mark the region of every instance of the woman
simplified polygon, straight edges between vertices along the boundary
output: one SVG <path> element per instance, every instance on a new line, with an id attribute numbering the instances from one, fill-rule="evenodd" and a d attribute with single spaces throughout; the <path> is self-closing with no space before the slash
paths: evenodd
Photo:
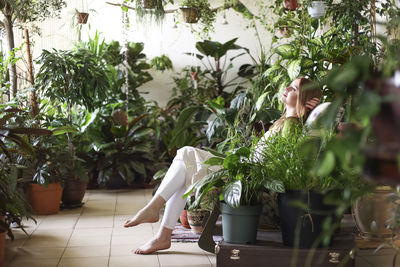
<path id="1" fill-rule="evenodd" d="M 153 223 L 159 221 L 159 210 L 166 204 L 164 215 L 161 226 L 156 236 L 138 249 L 134 250 L 134 254 L 148 254 L 159 250 L 168 249 L 171 245 L 171 235 L 179 216 L 185 205 L 186 201 L 182 196 L 190 185 L 202 178 L 210 171 L 216 170 L 211 167 L 204 164 L 204 162 L 213 155 L 203 150 L 191 147 L 185 147 L 178 150 L 177 154 L 172 163 L 159 188 L 151 201 L 132 218 L 125 223 L 124 227 L 132 227 L 144 223 Z M 267 138 L 272 133 L 280 133 L 285 136 L 302 120 L 304 120 L 308 114 L 307 109 L 312 109 L 318 104 L 321 93 L 320 89 L 303 90 L 304 86 L 311 82 L 305 78 L 298 78 L 289 85 L 284 91 L 280 100 L 285 106 L 285 110 L 281 118 L 274 123 L 269 131 L 265 134 L 263 138 Z M 260 149 L 263 143 L 261 139 L 259 147 Z"/>

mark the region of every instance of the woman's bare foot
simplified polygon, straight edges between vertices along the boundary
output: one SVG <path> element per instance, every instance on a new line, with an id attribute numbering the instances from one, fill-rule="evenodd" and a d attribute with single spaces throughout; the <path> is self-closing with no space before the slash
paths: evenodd
<path id="1" fill-rule="evenodd" d="M 127 221 L 124 225 L 124 227 L 132 227 L 138 225 L 142 223 L 153 223 L 158 222 L 159 218 L 159 212 L 161 208 L 162 208 L 166 201 L 161 197 L 161 196 L 157 195 L 152 198 L 152 200 L 143 208 L 131 219 Z"/>
<path id="2" fill-rule="evenodd" d="M 156 251 L 167 249 L 171 247 L 171 239 L 167 240 L 162 240 L 157 237 L 155 237 L 155 238 L 149 241 L 142 246 L 132 251 L 133 253 L 138 254 L 148 254 L 152 253 Z"/>
<path id="3" fill-rule="evenodd" d="M 159 218 L 159 210 L 155 210 L 150 207 L 147 206 L 142 209 L 131 219 L 127 221 L 126 222 L 124 225 L 125 228 L 136 226 L 143 223 L 153 223 L 158 222 Z"/>

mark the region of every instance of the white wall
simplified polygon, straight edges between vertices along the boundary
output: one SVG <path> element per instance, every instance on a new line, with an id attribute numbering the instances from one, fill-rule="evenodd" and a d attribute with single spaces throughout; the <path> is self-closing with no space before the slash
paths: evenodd
<path id="1" fill-rule="evenodd" d="M 178 25 L 178 28 L 174 29 L 174 14 L 167 14 L 164 22 L 161 27 L 157 26 L 144 26 L 136 23 L 134 16 L 134 11 L 129 11 L 131 24 L 128 34 L 128 41 L 145 42 L 145 54 L 150 58 L 166 53 L 171 59 L 174 65 L 174 72 L 152 73 L 154 80 L 142 87 L 140 91 L 148 91 L 147 99 L 156 100 L 162 107 L 168 101 L 173 83 L 171 76 L 187 65 L 201 64 L 193 58 L 182 53 L 187 52 L 195 52 L 195 42 L 199 40 L 196 36 L 190 33 L 190 29 L 184 25 Z M 43 49 L 70 49 L 78 37 L 76 29 L 71 26 L 76 9 L 81 10 L 83 1 L 84 9 L 92 9 L 96 12 L 90 12 L 89 23 L 82 28 L 82 40 L 87 40 L 90 33 L 92 37 L 97 29 L 107 41 L 116 40 L 123 42 L 122 13 L 120 7 L 110 5 L 102 0 L 67 0 L 68 6 L 62 11 L 61 19 L 50 19 L 39 25 L 42 30 L 41 36 L 34 36 L 33 58 L 38 57 Z M 223 14 L 219 12 L 215 26 L 215 33 L 211 33 L 211 40 L 225 42 L 238 36 L 237 44 L 249 48 L 253 56 L 257 57 L 259 46 L 254 30 L 250 28 L 246 29 L 248 22 L 239 14 L 232 10 L 226 10 L 227 25 L 222 25 Z M 234 60 L 234 73 L 241 64 L 252 62 L 247 55 Z M 242 1 L 252 12 L 258 12 L 253 0 Z M 269 35 L 264 32 L 262 34 L 264 48 L 270 46 Z M 16 31 L 16 43 L 22 42 L 22 32 Z M 210 1 L 213 7 L 220 6 L 222 1 Z M 168 7 L 165 9 L 176 9 L 178 5 Z M 112 3 L 121 3 L 117 0 L 108 0 Z M 228 55 L 233 55 L 238 52 L 233 52 Z M 259 27 L 260 32 L 263 27 Z"/>

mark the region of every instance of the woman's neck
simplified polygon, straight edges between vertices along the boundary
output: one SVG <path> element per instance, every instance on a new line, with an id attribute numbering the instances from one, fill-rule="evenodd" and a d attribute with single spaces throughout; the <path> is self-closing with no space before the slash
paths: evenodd
<path id="1" fill-rule="evenodd" d="M 286 110 L 286 117 L 298 117 L 298 115 L 295 107 L 288 107 L 287 105 Z"/>

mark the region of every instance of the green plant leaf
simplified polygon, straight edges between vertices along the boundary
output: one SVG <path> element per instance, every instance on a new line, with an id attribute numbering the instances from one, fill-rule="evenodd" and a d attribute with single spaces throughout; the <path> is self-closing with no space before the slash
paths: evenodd
<path id="1" fill-rule="evenodd" d="M 225 202 L 232 207 L 235 208 L 239 207 L 240 203 L 241 196 L 242 192 L 242 184 L 240 180 L 237 180 L 236 182 L 230 183 L 226 185 L 225 186 L 223 190 L 223 194 Z"/>
<path id="2" fill-rule="evenodd" d="M 302 66 L 301 65 L 301 59 L 297 59 L 290 61 L 288 64 L 287 70 L 290 80 L 295 80 L 299 75 L 301 71 Z"/>
<path id="3" fill-rule="evenodd" d="M 335 156 L 333 152 L 331 151 L 327 151 L 325 154 L 323 159 L 318 169 L 317 174 L 317 175 L 321 177 L 325 177 L 332 172 L 332 171 L 335 166 Z"/>
<path id="4" fill-rule="evenodd" d="M 287 59 L 289 59 L 293 57 L 295 48 L 291 45 L 289 44 L 285 44 L 276 48 L 275 50 L 278 55 L 282 56 L 282 58 Z"/>
<path id="5" fill-rule="evenodd" d="M 264 187 L 268 190 L 279 193 L 283 193 L 285 192 L 285 188 L 283 183 L 282 181 L 272 180 L 273 181 L 268 181 L 264 183 Z"/>

